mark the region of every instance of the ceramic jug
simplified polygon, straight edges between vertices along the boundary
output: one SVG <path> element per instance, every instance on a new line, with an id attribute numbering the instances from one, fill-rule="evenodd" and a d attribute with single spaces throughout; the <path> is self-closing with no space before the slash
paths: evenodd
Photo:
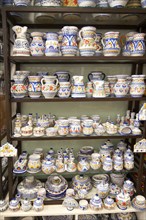
<path id="1" fill-rule="evenodd" d="M 103 47 L 103 52 L 104 56 L 116 56 L 120 54 L 120 49 L 121 51 L 118 40 L 119 36 L 119 32 L 111 32 L 113 31 L 105 33 L 105 35 L 102 40 L 101 43 L 102 41 Z"/>
<path id="2" fill-rule="evenodd" d="M 132 75 L 132 81 L 130 85 L 130 95 L 133 97 L 142 97 L 144 95 L 145 89 L 145 82 L 144 84 L 145 75 Z"/>
<path id="3" fill-rule="evenodd" d="M 25 26 L 23 27 L 19 26 L 15 26 L 11 29 L 15 32 L 16 36 L 16 38 L 14 42 L 13 50 L 12 54 L 14 55 L 12 56 L 30 56 L 29 42 L 28 41 L 26 37 L 27 29 L 29 29 Z"/>
<path id="4" fill-rule="evenodd" d="M 43 77 L 39 76 L 28 76 L 29 82 L 28 89 L 28 93 L 31 98 L 39 98 L 41 95 L 41 78 Z"/>
<path id="5" fill-rule="evenodd" d="M 96 98 L 105 97 L 106 96 L 104 86 L 104 80 L 93 80 L 93 97 Z"/>
<path id="6" fill-rule="evenodd" d="M 68 98 L 70 96 L 71 92 L 71 86 L 70 82 L 60 82 L 59 85 L 58 96 L 61 98 Z"/>
<path id="7" fill-rule="evenodd" d="M 93 120 L 89 119 L 85 119 L 84 121 L 83 119 L 82 126 L 82 130 L 83 134 L 89 136 L 87 135 L 92 135 L 93 131 Z"/>
<path id="8" fill-rule="evenodd" d="M 54 73 L 54 77 L 55 75 L 57 77 L 59 82 L 68 82 L 70 79 L 70 75 L 68 71 L 58 71 Z"/>
<path id="9" fill-rule="evenodd" d="M 131 32 L 127 33 L 125 36 L 121 36 L 120 41 L 121 39 L 121 44 L 124 45 L 122 49 L 122 55 L 125 56 L 130 56 L 131 55 L 131 51 L 133 42 L 133 37 L 135 33 L 136 35 L 136 32 Z"/>
<path id="10" fill-rule="evenodd" d="M 118 97 L 124 97 L 128 94 L 129 88 L 128 84 L 126 80 L 126 75 L 117 75 L 117 78 L 118 80 L 114 86 L 114 92 L 117 98 Z"/>
<path id="11" fill-rule="evenodd" d="M 103 72 L 99 71 L 92 71 L 92 72 L 88 74 L 88 77 L 89 81 L 100 80 L 104 80 L 105 76 L 106 76 Z"/>
<path id="12" fill-rule="evenodd" d="M 85 86 L 83 80 L 84 77 L 82 76 L 73 76 L 72 79 L 72 92 L 71 96 L 74 98 L 79 98 L 84 97 L 86 96 L 85 91 Z"/>
<path id="13" fill-rule="evenodd" d="M 12 94 L 14 98 L 24 98 L 27 92 L 27 87 L 24 82 L 25 77 L 24 76 L 20 76 L 14 75 L 13 77 L 15 82 L 11 87 L 11 94 Z"/>
<path id="14" fill-rule="evenodd" d="M 137 33 L 133 35 L 133 39 L 131 47 L 131 56 L 143 56 L 145 53 L 146 48 L 145 43 L 145 38 L 144 40 L 145 34 L 146 33 Z"/>
<path id="15" fill-rule="evenodd" d="M 44 76 L 41 80 L 42 88 L 42 92 L 45 98 L 54 98 L 57 92 L 58 80 L 55 76 Z"/>
<path id="16" fill-rule="evenodd" d="M 69 127 L 70 133 L 72 136 L 77 136 L 81 134 L 81 129 L 80 120 L 78 119 L 73 119 L 71 123 L 70 124 L 70 129 Z"/>
<path id="17" fill-rule="evenodd" d="M 45 51 L 45 48 L 43 39 L 44 33 L 38 32 L 32 32 L 31 35 L 33 38 L 32 43 L 31 41 L 30 47 L 31 55 L 34 56 L 43 56 Z"/>
<path id="18" fill-rule="evenodd" d="M 81 56 L 91 56 L 95 55 L 96 47 L 96 39 L 97 37 L 96 32 L 96 28 L 91 26 L 85 26 L 87 27 L 83 27 L 79 32 L 79 36 L 80 40 L 79 45 L 79 51 Z"/>
<path id="19" fill-rule="evenodd" d="M 78 28 L 74 26 L 64 26 L 62 29 L 62 36 L 63 34 L 61 45 L 61 52 L 63 56 L 73 56 L 77 55 L 78 46 L 77 43 L 77 38 Z"/>
<path id="20" fill-rule="evenodd" d="M 46 37 L 45 48 L 45 55 L 48 56 L 59 56 L 60 51 L 59 48 L 58 33 L 46 33 Z"/>

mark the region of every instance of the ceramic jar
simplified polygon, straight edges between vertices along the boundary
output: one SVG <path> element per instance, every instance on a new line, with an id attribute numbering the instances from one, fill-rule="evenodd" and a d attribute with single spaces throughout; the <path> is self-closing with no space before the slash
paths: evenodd
<path id="1" fill-rule="evenodd" d="M 77 0 L 78 2 L 78 6 L 81 7 L 96 7 L 96 1 L 94 0 L 89 1 L 91 0 Z"/>
<path id="2" fill-rule="evenodd" d="M 25 212 L 29 211 L 32 207 L 31 202 L 29 200 L 25 199 L 23 200 L 21 200 L 21 207 L 22 211 L 26 211 Z"/>
<path id="3" fill-rule="evenodd" d="M 90 201 L 90 205 L 89 203 L 91 209 L 95 211 L 102 209 L 103 207 L 102 199 L 97 195 L 99 194 L 95 194 L 91 199 Z"/>
<path id="4" fill-rule="evenodd" d="M 128 180 L 126 180 L 125 182 L 124 180 L 123 190 L 124 192 L 129 194 L 131 198 L 134 194 L 134 183 L 132 181 Z"/>
<path id="5" fill-rule="evenodd" d="M 77 55 L 78 46 L 77 43 L 77 38 L 78 28 L 74 26 L 64 26 L 62 29 L 63 39 L 62 37 L 61 48 L 61 52 L 63 56 L 73 56 Z"/>
<path id="6" fill-rule="evenodd" d="M 109 156 L 105 157 L 105 158 L 103 162 L 103 170 L 108 171 L 112 171 L 113 167 L 113 161 L 110 156 Z"/>
<path id="7" fill-rule="evenodd" d="M 27 31 L 28 28 L 25 26 L 23 27 L 19 26 L 15 26 L 11 29 L 14 31 L 16 35 L 16 40 L 15 38 L 12 54 L 14 56 L 30 56 L 29 42 L 28 41 L 26 37 Z"/>
<path id="8" fill-rule="evenodd" d="M 109 5 L 112 9 L 113 7 L 116 8 L 120 8 L 125 7 L 128 1 L 129 0 L 108 0 Z"/>
<path id="9" fill-rule="evenodd" d="M 101 146 L 100 149 L 99 154 L 100 152 L 101 157 L 101 161 L 104 162 L 104 160 L 108 157 L 109 160 L 111 156 L 111 153 L 109 147 L 105 144 Z"/>
<path id="10" fill-rule="evenodd" d="M 50 174 L 54 172 L 56 168 L 54 165 L 54 163 L 52 159 L 45 159 L 47 160 L 43 160 L 42 165 L 42 171 L 46 174 Z"/>
<path id="11" fill-rule="evenodd" d="M 83 120 L 82 126 L 82 130 L 83 134 L 88 136 L 92 135 L 93 131 L 93 120 L 91 119 L 85 119 L 87 120 Z"/>
<path id="12" fill-rule="evenodd" d="M 68 71 L 58 71 L 54 73 L 54 76 L 56 76 L 60 84 L 61 81 L 62 82 L 69 82 L 70 79 L 70 75 Z"/>
<path id="13" fill-rule="evenodd" d="M 29 6 L 31 4 L 31 0 L 13 0 L 14 4 L 17 6 Z"/>
<path id="14" fill-rule="evenodd" d="M 104 86 L 104 80 L 93 80 L 93 97 L 96 98 L 105 97 L 106 96 Z"/>
<path id="15" fill-rule="evenodd" d="M 85 210 L 89 209 L 88 208 L 88 201 L 84 199 L 85 200 L 80 200 L 79 203 L 79 208 L 84 211 Z"/>
<path id="16" fill-rule="evenodd" d="M 43 199 L 39 198 L 38 198 L 34 200 L 33 205 L 33 210 L 38 211 L 36 212 L 41 211 L 44 209 Z"/>
<path id="17" fill-rule="evenodd" d="M 102 42 L 103 46 L 103 52 L 104 56 L 118 56 L 120 53 L 120 49 L 121 51 L 119 44 L 118 39 L 119 41 L 118 37 L 119 39 L 119 32 L 107 32 L 103 38 L 101 42 Z"/>
<path id="18" fill-rule="evenodd" d="M 87 82 L 85 90 L 86 91 L 86 95 L 88 98 L 92 97 L 93 93 L 93 89 L 92 82 Z"/>
<path id="19" fill-rule="evenodd" d="M 30 45 L 30 51 L 32 56 L 43 56 L 45 51 L 45 48 L 43 39 L 44 33 L 38 32 L 32 32 L 31 35 L 33 38 L 33 39 Z"/>
<path id="20" fill-rule="evenodd" d="M 122 210 L 126 210 L 130 205 L 130 197 L 128 193 L 124 193 L 122 190 L 121 193 L 116 196 L 116 201 L 118 208 Z"/>
<path id="21" fill-rule="evenodd" d="M 102 183 L 98 184 L 96 188 L 97 188 L 97 192 L 99 196 L 101 199 L 106 198 L 109 192 L 109 184 L 104 182 L 105 181 L 101 182 Z"/>
<path id="22" fill-rule="evenodd" d="M 107 196 L 104 200 L 104 207 L 107 209 L 112 209 L 116 206 L 115 205 L 114 199 L 109 196 Z"/>
<path id="23" fill-rule="evenodd" d="M 55 163 L 56 169 L 56 171 L 59 173 L 61 173 L 65 171 L 65 164 L 63 163 L 63 159 L 61 155 L 60 158 L 59 156 L 57 160 L 56 158 L 56 165 Z"/>
<path id="24" fill-rule="evenodd" d="M 91 26 L 85 26 L 87 27 L 83 27 L 79 32 L 79 36 L 80 40 L 79 45 L 79 51 L 81 56 L 91 56 L 95 55 L 96 47 L 96 28 Z"/>
<path id="25" fill-rule="evenodd" d="M 24 76 L 20 76 L 14 75 L 13 77 L 15 82 L 14 83 L 11 87 L 11 94 L 12 94 L 14 98 L 24 98 L 27 92 L 27 87 L 24 82 L 25 77 Z"/>
<path id="26" fill-rule="evenodd" d="M 113 183 L 111 183 L 110 186 L 110 192 L 109 193 L 110 197 L 115 199 L 117 195 L 121 192 L 121 188 L 117 185 Z"/>
<path id="27" fill-rule="evenodd" d="M 90 165 L 86 159 L 84 158 L 80 158 L 82 159 L 78 162 L 77 167 L 78 171 L 81 172 L 85 172 L 89 170 L 90 169 Z"/>
<path id="28" fill-rule="evenodd" d="M 45 48 L 45 55 L 48 56 L 59 56 L 60 51 L 59 50 L 58 34 L 56 33 L 46 33 L 46 37 Z"/>
<path id="29" fill-rule="evenodd" d="M 145 85 L 144 81 L 145 75 L 132 75 L 132 81 L 130 87 L 130 95 L 133 97 L 142 97 L 144 94 L 145 89 Z"/>
<path id="30" fill-rule="evenodd" d="M 43 77 L 39 76 L 28 76 L 29 82 L 28 89 L 28 93 L 31 98 L 39 98 L 41 95 L 41 78 Z"/>
<path id="31" fill-rule="evenodd" d="M 82 76 L 76 76 L 76 75 L 72 77 L 72 90 L 71 97 L 76 98 L 82 98 L 86 96 L 85 91 L 85 86 L 83 80 L 84 77 Z"/>
<path id="32" fill-rule="evenodd" d="M 86 190 L 87 192 L 91 190 L 92 187 L 90 177 L 85 175 L 77 175 L 73 177 L 72 182 L 72 183 L 74 190 L 78 192 L 78 191 L 82 190 Z"/>
<path id="33" fill-rule="evenodd" d="M 69 134 L 69 123 L 67 119 L 59 119 L 57 123 L 58 125 L 58 134 L 61 136 L 65 136 Z"/>
<path id="34" fill-rule="evenodd" d="M 17 198 L 16 200 L 15 198 L 11 200 L 9 204 L 9 209 L 12 211 L 18 211 L 20 208 L 20 204 L 17 200 Z"/>
<path id="35" fill-rule="evenodd" d="M 101 163 L 100 158 L 101 158 L 100 154 L 96 153 L 93 153 L 91 156 L 92 160 L 90 162 L 90 167 L 95 170 L 99 169 L 101 167 Z"/>
<path id="36" fill-rule="evenodd" d="M 128 170 L 130 170 L 134 168 L 134 156 L 130 153 L 128 154 L 127 155 L 124 159 L 124 168 Z"/>
<path id="37" fill-rule="evenodd" d="M 71 92 L 71 86 L 70 82 L 59 82 L 59 86 L 58 95 L 60 98 L 68 98 L 70 96 Z"/>
<path id="38" fill-rule="evenodd" d="M 124 75 L 117 75 L 117 78 L 118 80 L 114 87 L 114 92 L 117 98 L 118 97 L 124 97 L 128 94 L 129 88 L 129 87 L 126 81 L 126 76 Z"/>
<path id="39" fill-rule="evenodd" d="M 28 170 L 27 171 L 31 173 L 36 173 L 40 171 L 41 167 L 41 165 L 40 156 L 35 154 L 33 154 L 29 156 L 28 165 Z"/>
<path id="40" fill-rule="evenodd" d="M 56 1 L 48 0 L 41 0 L 41 6 L 51 6 L 56 7 L 57 6 L 61 6 L 62 2 L 61 0 L 54 0 Z"/>
<path id="41" fill-rule="evenodd" d="M 54 98 L 57 92 L 58 86 L 57 88 L 58 84 L 58 78 L 57 80 L 56 76 L 44 76 L 41 80 L 42 88 L 42 92 L 45 98 Z"/>
<path id="42" fill-rule="evenodd" d="M 89 73 L 88 76 L 89 81 L 93 81 L 91 82 L 98 80 L 104 80 L 105 76 L 106 76 L 103 72 L 99 71 L 93 71 Z"/>
<path id="43" fill-rule="evenodd" d="M 6 210 L 7 210 L 8 206 L 8 202 L 5 200 L 0 200 L 0 212 L 2 212 Z"/>
<path id="44" fill-rule="evenodd" d="M 131 47 L 131 56 L 144 56 L 146 48 L 145 43 L 144 36 L 145 38 L 145 33 L 137 33 L 133 35 L 133 39 Z"/>
<path id="45" fill-rule="evenodd" d="M 78 119 L 73 119 L 71 123 L 70 124 L 69 130 L 71 135 L 73 136 L 77 136 L 81 134 L 82 128 L 81 130 L 80 120 Z"/>
<path id="46" fill-rule="evenodd" d="M 114 159 L 114 170 L 118 171 L 122 171 L 123 169 L 123 158 L 119 155 L 117 155 Z"/>

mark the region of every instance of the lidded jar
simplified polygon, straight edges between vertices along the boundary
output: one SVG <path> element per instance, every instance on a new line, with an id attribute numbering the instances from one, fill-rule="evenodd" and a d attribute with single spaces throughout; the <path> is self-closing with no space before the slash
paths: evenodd
<path id="1" fill-rule="evenodd" d="M 91 181 L 90 177 L 89 177 L 86 175 L 77 175 L 73 177 L 72 182 L 72 183 L 74 190 L 78 192 L 79 190 L 83 190 L 83 189 L 87 191 L 90 191 L 92 187 Z"/>
<path id="2" fill-rule="evenodd" d="M 112 171 L 113 167 L 113 161 L 110 156 L 107 156 L 103 162 L 103 170 L 108 171 Z"/>
<path id="3" fill-rule="evenodd" d="M 115 156 L 114 161 L 114 170 L 118 171 L 122 171 L 123 169 L 123 159 L 120 155 L 116 155 L 118 156 Z"/>
<path id="4" fill-rule="evenodd" d="M 130 199 L 130 197 L 128 193 L 124 193 L 124 191 L 120 191 L 122 192 L 120 193 L 116 196 L 116 201 L 118 208 L 122 210 L 126 210 L 130 205 L 131 204 Z"/>
<path id="5" fill-rule="evenodd" d="M 124 180 L 123 190 L 126 194 L 127 193 L 132 197 L 134 194 L 134 183 L 132 181 L 128 180 L 126 180 L 125 182 Z"/>
<path id="6" fill-rule="evenodd" d="M 102 200 L 99 196 L 100 195 L 96 194 L 90 199 L 90 208 L 95 211 L 98 210 L 102 209 L 103 205 Z"/>
<path id="7" fill-rule="evenodd" d="M 109 191 L 109 184 L 104 182 L 103 180 L 101 183 L 97 185 L 97 192 L 100 198 L 102 199 L 106 197 L 108 195 Z"/>
<path id="8" fill-rule="evenodd" d="M 116 206 L 115 205 L 114 199 L 109 196 L 107 196 L 104 200 L 104 207 L 107 209 L 112 209 Z"/>

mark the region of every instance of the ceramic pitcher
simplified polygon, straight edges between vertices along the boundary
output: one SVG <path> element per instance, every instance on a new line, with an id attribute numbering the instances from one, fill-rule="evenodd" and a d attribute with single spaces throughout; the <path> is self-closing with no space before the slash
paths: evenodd
<path id="1" fill-rule="evenodd" d="M 29 82 L 28 89 L 28 93 L 31 98 L 39 98 L 41 95 L 41 78 L 43 77 L 39 76 L 28 76 Z"/>
<path id="2" fill-rule="evenodd" d="M 107 32 L 102 40 L 103 48 L 103 52 L 104 56 L 116 56 L 120 54 L 120 48 L 118 40 L 119 36 L 119 32 L 114 32 L 110 31 L 112 32 Z"/>
<path id="3" fill-rule="evenodd" d="M 130 86 L 130 93 L 132 97 L 142 97 L 144 93 L 145 89 L 145 85 L 144 81 L 145 75 L 132 75 L 132 82 Z"/>
<path id="4" fill-rule="evenodd" d="M 133 39 L 131 49 L 131 56 L 143 56 L 145 53 L 145 49 L 146 51 L 144 36 L 145 38 L 145 33 L 137 33 L 133 35 Z"/>
<path id="5" fill-rule="evenodd" d="M 85 86 L 83 80 L 83 76 L 73 76 L 72 79 L 72 83 L 73 81 L 72 86 L 72 92 L 71 96 L 75 98 L 80 97 L 84 97 L 86 96 L 85 91 Z"/>
<path id="6" fill-rule="evenodd" d="M 59 56 L 59 51 L 60 53 L 59 49 L 58 34 L 56 33 L 47 33 L 46 36 L 46 40 L 47 38 L 45 45 L 45 55 L 48 56 Z"/>
<path id="7" fill-rule="evenodd" d="M 125 56 L 130 56 L 131 54 L 132 45 L 133 39 L 134 34 L 136 34 L 136 32 L 130 32 L 125 35 L 126 36 L 121 36 L 120 41 L 121 39 L 121 44 L 124 45 L 122 51 L 122 55 Z"/>
<path id="8" fill-rule="evenodd" d="M 25 77 L 24 76 L 20 76 L 14 75 L 14 77 L 13 77 L 15 82 L 11 87 L 11 94 L 12 94 L 14 98 L 24 98 L 27 92 L 27 87 L 24 82 Z"/>
<path id="9" fill-rule="evenodd" d="M 15 26 L 11 29 L 15 32 L 16 36 L 16 38 L 14 42 L 13 50 L 12 54 L 14 55 L 12 56 L 30 56 L 29 42 L 28 41 L 26 37 L 27 29 L 29 29 L 25 26 L 23 27 L 19 26 Z"/>
<path id="10" fill-rule="evenodd" d="M 88 77 L 89 81 L 100 80 L 104 80 L 105 76 L 106 76 L 103 72 L 99 71 L 92 71 L 92 72 L 88 74 Z"/>
<path id="11" fill-rule="evenodd" d="M 117 98 L 118 97 L 123 97 L 127 95 L 128 94 L 129 88 L 128 84 L 126 80 L 126 75 L 117 75 L 118 80 L 116 84 L 114 86 L 114 92 Z"/>
<path id="12" fill-rule="evenodd" d="M 91 26 L 86 26 L 88 27 L 83 27 L 79 32 L 80 43 L 79 44 L 79 51 L 81 56 L 91 56 L 95 55 L 96 47 L 96 28 Z"/>
<path id="13" fill-rule="evenodd" d="M 93 97 L 97 98 L 100 97 L 105 97 L 104 81 L 105 80 L 93 80 Z"/>
<path id="14" fill-rule="evenodd" d="M 45 48 L 43 39 L 44 33 L 38 32 L 32 32 L 31 35 L 33 38 L 32 43 L 31 41 L 30 47 L 31 55 L 34 56 L 43 56 L 45 51 Z"/>
<path id="15" fill-rule="evenodd" d="M 62 29 L 62 36 L 63 34 L 62 38 L 61 47 L 61 52 L 63 56 L 73 56 L 77 55 L 78 46 L 77 43 L 77 38 L 78 28 L 74 26 L 64 26 Z"/>
<path id="16" fill-rule="evenodd" d="M 58 78 L 57 80 L 56 76 L 44 76 L 41 80 L 42 88 L 42 92 L 45 98 L 54 98 L 57 92 L 58 86 Z"/>

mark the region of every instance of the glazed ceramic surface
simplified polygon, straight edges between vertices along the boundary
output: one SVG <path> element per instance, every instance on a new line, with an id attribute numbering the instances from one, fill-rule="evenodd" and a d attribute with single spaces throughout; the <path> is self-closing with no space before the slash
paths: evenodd
<path id="1" fill-rule="evenodd" d="M 93 131 L 93 120 L 89 119 L 87 119 L 83 121 L 82 126 L 82 130 L 83 134 L 89 136 L 87 135 L 92 135 Z"/>
<path id="2" fill-rule="evenodd" d="M 78 203 L 74 198 L 70 196 L 66 196 L 62 204 L 64 206 L 68 209 L 66 210 L 72 211 L 73 209 L 78 207 Z"/>
<path id="3" fill-rule="evenodd" d="M 65 71 L 58 71 L 54 73 L 54 77 L 55 75 L 57 77 L 59 82 L 68 82 L 70 80 L 70 76 L 69 72 Z"/>
<path id="4" fill-rule="evenodd" d="M 90 73 L 89 72 L 88 77 L 89 81 L 102 80 L 104 80 L 105 76 L 106 75 L 102 72 L 100 71 L 94 71 Z"/>
<path id="5" fill-rule="evenodd" d="M 86 96 L 85 91 L 85 86 L 83 80 L 84 77 L 82 76 L 78 76 L 74 75 L 72 78 L 72 83 L 73 81 L 72 86 L 72 90 L 71 97 L 75 98 L 79 98 L 83 97 L 82 98 Z"/>
<path id="6" fill-rule="evenodd" d="M 42 211 L 44 207 L 43 200 L 44 199 L 38 198 L 34 200 L 33 205 L 33 209 L 36 211 Z"/>
<path id="7" fill-rule="evenodd" d="M 27 87 L 24 82 L 25 77 L 24 76 L 20 76 L 14 75 L 14 77 L 13 77 L 15 82 L 11 87 L 11 92 L 14 98 L 24 98 L 27 92 Z"/>
<path id="8" fill-rule="evenodd" d="M 145 43 L 145 39 L 144 41 L 145 33 L 137 33 L 133 35 L 133 41 L 131 47 L 131 56 L 143 56 L 145 53 L 145 48 L 146 50 Z"/>
<path id="9" fill-rule="evenodd" d="M 129 90 L 129 87 L 126 81 L 126 77 L 123 75 L 118 75 L 117 77 L 118 81 L 117 82 L 114 86 L 114 92 L 117 98 L 118 97 L 123 97 L 127 95 Z"/>
<path id="10" fill-rule="evenodd" d="M 41 164 L 40 157 L 41 156 L 33 154 L 29 156 L 28 167 L 28 168 L 27 172 L 34 173 L 35 173 L 39 172 L 41 168 Z"/>
<path id="11" fill-rule="evenodd" d="M 129 0 L 108 0 L 108 2 L 110 6 L 110 7 L 114 7 L 118 8 L 125 7 L 128 1 Z"/>
<path id="12" fill-rule="evenodd" d="M 109 192 L 109 184 L 107 183 L 101 182 L 101 183 L 97 185 L 97 192 L 99 197 L 103 199 L 104 198 L 106 198 Z"/>
<path id="13" fill-rule="evenodd" d="M 31 35 L 33 38 L 33 39 L 30 45 L 30 51 L 32 56 L 43 56 L 45 51 L 45 49 L 44 42 L 42 38 L 43 38 L 44 34 L 40 32 L 32 32 Z"/>
<path id="14" fill-rule="evenodd" d="M 101 7 L 105 8 L 109 7 L 108 0 L 97 0 L 97 7 Z"/>
<path id="15" fill-rule="evenodd" d="M 120 54 L 120 48 L 118 40 L 120 39 L 118 39 L 119 37 L 119 32 L 107 32 L 102 40 L 103 48 L 103 52 L 104 56 L 116 56 Z"/>
<path id="16" fill-rule="evenodd" d="M 87 191 L 87 192 L 91 190 L 92 187 L 90 177 L 89 177 L 86 175 L 77 175 L 73 177 L 72 182 L 73 188 L 76 189 L 74 190 L 78 192 L 79 190 L 83 190 L 83 189 Z"/>
<path id="17" fill-rule="evenodd" d="M 72 120 L 72 121 L 69 128 L 70 134 L 73 136 L 77 136 L 81 134 L 81 129 L 80 120 L 79 119 L 76 119 Z"/>
<path id="18" fill-rule="evenodd" d="M 122 37 L 121 36 L 122 44 L 124 44 L 123 50 L 122 48 L 122 55 L 125 56 L 130 56 L 131 54 L 132 47 L 133 41 L 133 37 L 135 33 L 136 35 L 136 32 L 131 32 L 127 33 L 124 37 L 125 41 L 125 43 L 123 43 Z"/>
<path id="19" fill-rule="evenodd" d="M 41 95 L 41 78 L 43 77 L 39 76 L 28 76 L 29 82 L 28 89 L 28 93 L 31 98 L 39 98 Z"/>
<path id="20" fill-rule="evenodd" d="M 104 86 L 104 80 L 93 80 L 93 97 L 96 98 L 105 97 L 106 96 Z"/>
<path id="21" fill-rule="evenodd" d="M 117 206 L 120 208 L 118 209 L 125 210 L 130 206 L 130 198 L 129 194 L 125 193 L 122 191 L 121 193 L 117 195 L 116 200 Z"/>
<path id="22" fill-rule="evenodd" d="M 145 76 L 143 75 L 132 75 L 132 81 L 130 85 L 130 93 L 132 97 L 142 97 L 144 93 L 145 89 L 145 85 L 144 80 Z"/>
<path id="23" fill-rule="evenodd" d="M 98 210 L 102 209 L 103 205 L 102 200 L 98 195 L 99 194 L 97 194 L 93 196 L 90 201 L 90 208 L 95 211 Z"/>
<path id="24" fill-rule="evenodd" d="M 41 0 L 41 5 L 44 6 L 56 6 L 54 7 L 58 6 L 61 6 L 61 0 Z"/>
<path id="25" fill-rule="evenodd" d="M 94 0 L 78 0 L 78 3 L 79 7 L 95 7 L 96 5 L 96 1 Z"/>
<path id="26" fill-rule="evenodd" d="M 56 77 L 57 76 L 44 76 L 41 80 L 42 88 L 42 92 L 45 98 L 54 98 L 54 96 L 55 96 L 57 92 L 58 80 Z"/>
<path id="27" fill-rule="evenodd" d="M 13 0 L 14 4 L 17 6 L 29 6 L 31 2 L 31 0 Z"/>
<path id="28" fill-rule="evenodd" d="M 68 98 L 70 96 L 71 92 L 71 86 L 70 82 L 60 82 L 59 85 L 60 86 L 58 92 L 58 96 L 61 98 Z"/>
<path id="29" fill-rule="evenodd" d="M 88 162 L 89 161 L 85 161 L 87 160 L 83 158 L 78 162 L 77 167 L 80 172 L 85 172 L 90 169 L 90 166 Z"/>
<path id="30" fill-rule="evenodd" d="M 59 50 L 59 46 L 58 35 L 57 33 L 47 33 L 46 35 L 46 39 L 47 39 L 45 43 L 45 55 L 48 56 L 58 56 L 60 52 Z"/>

